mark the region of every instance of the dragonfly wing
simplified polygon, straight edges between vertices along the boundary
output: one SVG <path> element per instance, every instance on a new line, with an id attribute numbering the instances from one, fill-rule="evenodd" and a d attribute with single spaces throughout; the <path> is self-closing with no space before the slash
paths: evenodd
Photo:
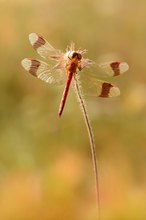
<path id="1" fill-rule="evenodd" d="M 108 62 L 99 64 L 98 66 L 102 69 L 103 69 L 104 72 L 109 76 L 117 76 L 122 74 L 128 70 L 129 69 L 129 65 L 125 62 L 117 61 L 110 61 Z"/>
<path id="2" fill-rule="evenodd" d="M 126 62 L 114 61 L 103 63 L 99 64 L 99 65 L 90 60 L 86 59 L 82 59 L 84 60 L 81 63 L 81 70 L 85 67 L 86 71 L 80 71 L 77 72 L 77 76 L 79 79 L 81 85 L 83 85 L 83 92 L 88 95 L 102 97 L 114 97 L 120 95 L 120 91 L 118 87 L 108 82 L 100 80 L 97 78 L 99 70 L 98 69 L 99 67 L 104 70 L 105 74 L 109 76 L 116 76 L 120 75 L 128 70 L 129 68 L 128 64 Z M 92 66 L 89 69 L 88 67 Z"/>
<path id="3" fill-rule="evenodd" d="M 79 74 L 85 77 L 88 76 L 95 77 L 95 78 L 99 77 L 104 78 L 108 76 L 112 76 L 112 77 L 120 75 L 127 71 L 129 69 L 129 65 L 125 62 L 119 61 L 111 61 L 99 64 L 96 63 L 91 60 L 87 59 L 82 59 L 81 66 L 82 67 L 78 70 L 82 69 L 81 70 L 83 69 L 83 71 L 79 72 Z M 102 70 L 104 71 L 99 71 Z"/>
<path id="4" fill-rule="evenodd" d="M 40 56 L 46 59 L 48 59 L 50 56 L 51 55 L 55 53 L 56 54 L 57 54 L 61 51 L 55 49 L 50 43 L 39 34 L 35 33 L 31 33 L 30 35 L 29 33 L 29 40 L 34 49 L 35 49 Z"/>
<path id="5" fill-rule="evenodd" d="M 113 97 L 119 96 L 120 95 L 120 91 L 118 87 L 108 82 L 98 80 L 98 81 L 95 82 L 94 86 L 96 90 L 96 94 L 95 95 L 97 94 L 98 97 L 108 98 Z"/>
<path id="6" fill-rule="evenodd" d="M 80 66 L 81 71 L 83 68 L 88 68 L 92 66 L 93 65 L 94 67 L 95 62 L 91 60 L 86 58 L 82 58 Z"/>
<path id="7" fill-rule="evenodd" d="M 65 82 L 65 78 L 66 74 L 61 70 L 60 69 L 56 69 L 55 67 L 50 69 L 48 64 L 37 59 L 27 58 L 26 58 L 22 60 L 21 63 L 25 70 L 27 70 L 29 73 L 47 83 L 51 84 L 55 84 L 59 85 L 64 83 Z"/>
<path id="8" fill-rule="evenodd" d="M 78 78 L 79 82 L 82 87 L 83 91 L 85 95 L 93 96 L 106 98 L 115 97 L 120 95 L 120 91 L 118 87 L 106 81 L 98 80 L 96 78 L 92 77 L 88 77 L 88 79 L 86 76 L 86 80 L 84 80 L 80 79 L 79 75 Z"/>

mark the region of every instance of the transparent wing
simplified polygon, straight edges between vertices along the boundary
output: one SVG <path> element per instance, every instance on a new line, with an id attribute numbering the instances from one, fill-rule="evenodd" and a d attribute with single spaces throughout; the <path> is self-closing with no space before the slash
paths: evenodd
<path id="1" fill-rule="evenodd" d="M 81 70 L 85 68 L 90 68 L 92 66 L 96 67 L 95 66 L 95 62 L 91 60 L 86 58 L 82 58 L 81 62 L 80 67 Z"/>
<path id="2" fill-rule="evenodd" d="M 77 73 L 77 77 L 84 93 L 86 95 L 102 97 L 114 97 L 120 95 L 120 91 L 118 87 L 108 82 L 103 80 L 99 80 L 98 77 L 99 76 L 103 77 L 104 76 L 117 76 L 127 71 L 129 68 L 128 64 L 125 62 L 116 61 L 112 61 L 100 64 L 97 64 L 87 59 L 83 59 L 83 60 L 81 63 L 81 71 L 78 71 Z M 100 67 L 105 73 L 106 74 L 101 74 Z"/>
<path id="3" fill-rule="evenodd" d="M 88 71 L 84 71 L 89 73 L 87 74 L 95 77 L 101 77 L 112 76 L 112 77 L 120 75 L 127 71 L 129 69 L 129 65 L 125 62 L 121 61 L 111 61 L 103 63 L 98 64 L 88 59 L 82 59 L 81 64 L 81 69 L 86 70 Z M 82 71 L 81 74 L 84 74 Z M 85 74 L 86 76 L 86 73 Z"/>
<path id="4" fill-rule="evenodd" d="M 91 77 L 87 78 L 85 79 L 87 80 L 82 80 L 80 76 L 78 76 L 80 75 L 76 76 L 80 85 L 82 89 L 84 94 L 86 95 L 100 97 L 106 98 L 115 97 L 120 95 L 120 91 L 118 87 L 106 81 L 100 80 L 99 80 L 96 78 Z"/>
<path id="5" fill-rule="evenodd" d="M 125 62 L 119 61 L 109 61 L 109 62 L 98 64 L 99 67 L 109 76 L 117 76 L 122 74 L 128 70 L 129 69 L 129 65 Z"/>
<path id="6" fill-rule="evenodd" d="M 51 44 L 49 44 L 47 40 L 43 38 L 40 34 L 35 33 L 31 33 L 30 35 L 29 33 L 29 40 L 34 49 L 36 50 L 39 55 L 45 59 L 49 59 L 51 55 L 52 55 L 56 54 L 57 56 L 61 53 L 60 51 L 55 49 Z"/>
<path id="7" fill-rule="evenodd" d="M 47 83 L 51 84 L 55 84 L 60 85 L 64 83 L 66 78 L 66 76 L 65 72 L 61 70 L 56 68 L 56 67 L 51 68 L 50 69 L 48 64 L 37 59 L 27 58 L 26 58 L 22 60 L 21 63 L 25 70 L 27 70 L 29 73 Z"/>

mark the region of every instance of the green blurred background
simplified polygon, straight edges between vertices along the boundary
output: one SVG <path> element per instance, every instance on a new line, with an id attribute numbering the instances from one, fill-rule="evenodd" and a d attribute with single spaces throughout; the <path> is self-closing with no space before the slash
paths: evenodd
<path id="1" fill-rule="evenodd" d="M 146 2 L 142 0 L 74 0 L 70 1 L 66 0 L 0 0 L 0 60 L 1 66 L 0 73 L 0 220 L 96 220 L 96 205 L 90 148 L 87 133 L 81 113 L 74 92 L 70 92 L 62 119 L 58 118 L 57 112 L 62 93 L 63 87 L 52 87 L 27 74 L 20 64 L 21 60 L 26 57 L 39 57 L 28 42 L 28 34 L 32 32 L 41 33 L 55 47 L 64 50 L 71 41 L 75 42 L 77 46 L 88 50 L 88 58 L 95 60 L 110 60 L 115 57 L 126 61 L 130 64 L 130 70 L 122 76 L 112 79 L 121 89 L 121 96 L 113 99 L 87 98 L 87 105 L 94 131 L 97 148 L 98 166 L 100 178 L 100 191 L 102 215 L 102 220 L 146 220 L 146 69 L 146 46 Z"/>

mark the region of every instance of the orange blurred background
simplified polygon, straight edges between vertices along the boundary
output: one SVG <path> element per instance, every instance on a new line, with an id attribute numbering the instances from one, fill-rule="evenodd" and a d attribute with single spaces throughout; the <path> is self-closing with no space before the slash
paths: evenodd
<path id="1" fill-rule="evenodd" d="M 62 93 L 63 87 L 52 87 L 30 76 L 21 66 L 21 60 L 26 57 L 39 57 L 28 42 L 28 34 L 32 32 L 40 33 L 55 47 L 65 51 L 67 45 L 73 40 L 77 47 L 86 48 L 88 52 L 87 57 L 97 61 L 115 58 L 127 61 L 130 66 L 130 70 L 121 76 L 111 80 L 121 88 L 121 96 L 113 99 L 87 98 L 87 104 L 97 146 L 98 167 L 100 179 L 100 191 L 102 215 L 102 220 L 146 220 L 146 214 L 146 84 L 145 60 L 146 54 L 145 44 L 146 40 L 146 29 L 145 14 L 146 2 L 141 0 L 92 0 L 75 0 L 71 1 L 63 0 L 40 0 L 36 1 L 20 0 L 0 0 L 0 46 L 1 50 L 0 57 L 1 66 L 0 83 L 0 214 L 0 220 L 96 220 L 96 206 L 92 165 L 89 142 L 84 122 L 74 92 L 70 92 L 62 119 L 58 118 L 57 112 Z"/>

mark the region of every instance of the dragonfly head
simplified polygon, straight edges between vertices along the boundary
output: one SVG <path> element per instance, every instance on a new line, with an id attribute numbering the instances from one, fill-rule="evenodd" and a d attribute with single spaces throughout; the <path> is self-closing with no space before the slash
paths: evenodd
<path id="1" fill-rule="evenodd" d="M 68 54 L 68 58 L 70 59 L 77 58 L 78 62 L 79 61 L 82 59 L 82 55 L 79 53 L 75 51 L 70 51 Z"/>

